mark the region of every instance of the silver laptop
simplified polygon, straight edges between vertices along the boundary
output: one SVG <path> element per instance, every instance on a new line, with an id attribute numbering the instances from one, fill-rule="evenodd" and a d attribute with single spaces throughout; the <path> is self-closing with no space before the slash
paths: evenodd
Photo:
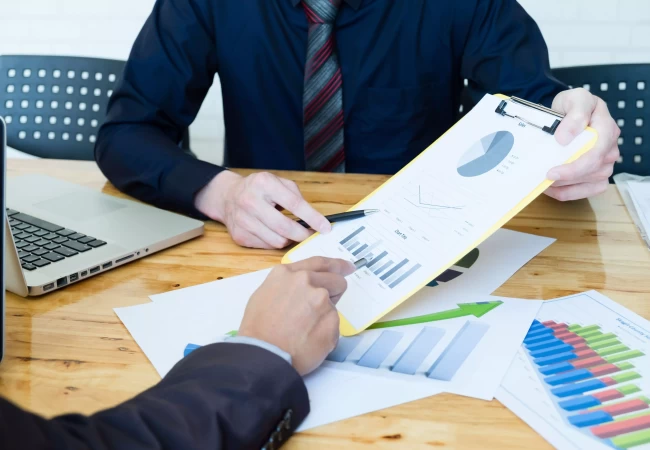
<path id="1" fill-rule="evenodd" d="M 6 179 L 6 232 L 5 263 L 6 289 L 21 296 L 38 296 L 80 281 L 201 235 L 204 229 L 203 222 L 134 202 L 113 197 L 73 184 L 42 175 L 30 175 Z M 6 127 L 0 117 L 0 130 L 3 156 L 6 151 Z"/>

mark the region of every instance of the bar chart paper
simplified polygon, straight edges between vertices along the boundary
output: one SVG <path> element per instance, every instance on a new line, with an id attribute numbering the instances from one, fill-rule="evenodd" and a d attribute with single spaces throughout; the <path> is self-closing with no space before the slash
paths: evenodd
<path id="1" fill-rule="evenodd" d="M 544 303 L 496 397 L 558 448 L 611 448 L 640 450 L 650 448 L 650 323 L 600 294 L 592 291 L 585 293 Z"/>
<path id="2" fill-rule="evenodd" d="M 595 142 L 595 134 L 587 129 L 568 146 L 561 147 L 552 136 L 522 122 L 501 116 L 494 111 L 502 100 L 496 96 L 486 95 L 467 116 L 397 174 L 357 205 L 353 209 L 378 209 L 379 213 L 357 220 L 335 224 L 331 232 L 325 235 L 317 234 L 287 253 L 282 262 L 293 262 L 316 256 L 344 258 L 352 261 L 365 257 L 370 263 L 348 278 L 348 289 L 337 305 L 341 316 L 341 334 L 348 336 L 363 330 L 390 312 L 425 286 L 446 283 L 458 277 L 482 257 L 477 247 L 548 186 L 546 175 L 549 169 L 578 156 Z M 532 117 L 535 111 L 526 109 L 521 111 L 522 116 L 544 123 L 552 116 Z M 515 104 L 507 104 L 512 114 L 520 114 L 517 110 L 525 107 Z"/>
<path id="3" fill-rule="evenodd" d="M 390 320 L 375 323 L 367 330 L 357 335 L 340 338 L 338 345 L 328 356 L 323 366 L 328 368 L 375 376 L 404 383 L 424 383 L 436 386 L 445 391 L 488 400 L 492 399 L 539 307 L 541 302 L 487 296 L 481 301 L 459 303 L 450 299 L 442 299 L 419 308 L 421 314 L 412 316 L 394 314 Z"/>

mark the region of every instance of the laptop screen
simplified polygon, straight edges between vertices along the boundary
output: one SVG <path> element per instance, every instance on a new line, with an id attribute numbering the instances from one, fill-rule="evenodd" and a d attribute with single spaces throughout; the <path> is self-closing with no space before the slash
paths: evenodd
<path id="1" fill-rule="evenodd" d="M 1 116 L 0 119 L 0 210 L 3 214 L 2 220 L 0 220 L 0 290 L 0 362 L 4 355 L 5 333 L 5 266 L 4 262 L 5 256 L 5 238 L 6 216 L 5 195 L 6 173 L 6 126 Z"/>

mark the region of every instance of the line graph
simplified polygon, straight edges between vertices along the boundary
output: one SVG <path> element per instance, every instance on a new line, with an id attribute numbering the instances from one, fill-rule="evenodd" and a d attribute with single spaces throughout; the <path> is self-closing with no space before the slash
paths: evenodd
<path id="1" fill-rule="evenodd" d="M 418 199 L 417 204 L 407 198 L 406 200 L 410 203 L 417 207 L 426 209 L 443 210 L 460 210 L 464 208 L 464 206 L 453 206 L 438 204 L 428 203 L 422 200 L 422 189 L 421 185 L 418 185 Z"/>

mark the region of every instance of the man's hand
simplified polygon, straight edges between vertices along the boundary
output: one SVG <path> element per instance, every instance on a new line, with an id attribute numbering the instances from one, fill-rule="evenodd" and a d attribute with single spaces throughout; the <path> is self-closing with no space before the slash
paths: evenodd
<path id="1" fill-rule="evenodd" d="M 612 175 L 614 164 L 619 159 L 618 139 L 620 131 L 614 120 L 609 113 L 607 106 L 603 100 L 593 95 L 585 89 L 580 88 L 562 92 L 555 97 L 552 108 L 566 114 L 555 134 L 557 141 L 563 145 L 567 145 L 589 125 L 598 132 L 598 141 L 592 149 L 577 160 L 569 164 L 553 168 L 548 172 L 547 179 L 555 181 L 553 185 L 547 189 L 546 194 L 558 200 L 565 201 L 590 197 L 604 192 L 608 185 L 608 178 Z"/>
<path id="2" fill-rule="evenodd" d="M 336 346 L 339 338 L 339 318 L 335 305 L 347 288 L 347 283 L 344 277 L 354 272 L 355 268 L 353 264 L 344 260 L 315 257 L 294 264 L 279 266 L 273 269 L 265 281 L 249 300 L 238 334 L 258 339 L 274 345 L 290 354 L 293 365 L 301 375 L 305 375 L 316 369 Z"/>
<path id="3" fill-rule="evenodd" d="M 331 224 L 304 199 L 295 183 L 264 172 L 243 177 L 229 171 L 223 171 L 197 194 L 195 202 L 196 208 L 207 216 L 226 225 L 233 240 L 240 246 L 269 249 L 278 249 L 286 247 L 291 241 L 300 242 L 309 237 L 312 232 L 306 229 L 280 212 L 277 207 L 286 209 L 321 233 L 328 233 L 331 229 Z"/>

